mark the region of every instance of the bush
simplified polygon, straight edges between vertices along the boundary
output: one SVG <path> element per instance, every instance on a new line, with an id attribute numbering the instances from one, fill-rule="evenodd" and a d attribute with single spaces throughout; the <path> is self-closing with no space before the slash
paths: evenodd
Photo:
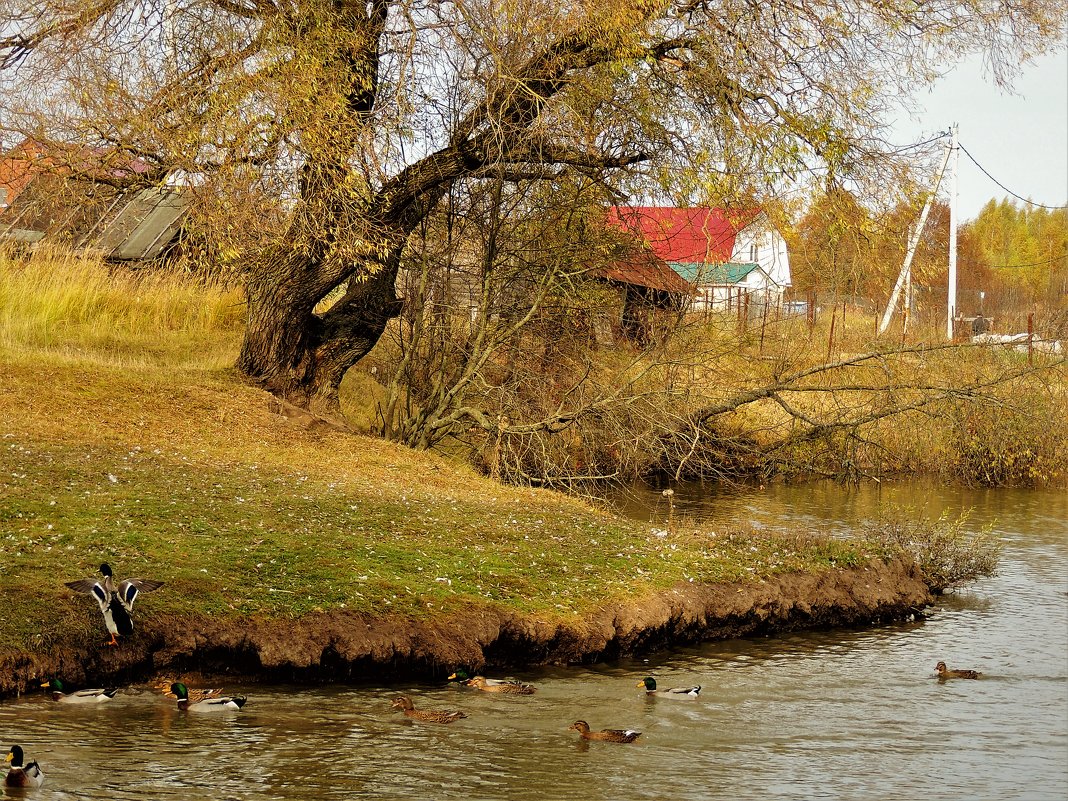
<path id="1" fill-rule="evenodd" d="M 987 400 L 961 404 L 955 410 L 952 463 L 956 475 L 968 483 L 994 487 L 1051 484 L 1063 477 L 1065 461 L 1068 453 L 1062 426 L 1051 425 L 1051 421 L 1061 418 L 1064 413 L 1064 394 L 1024 385 L 1014 385 L 1013 403 L 994 404 Z"/>
<path id="2" fill-rule="evenodd" d="M 925 582 L 933 593 L 939 594 L 951 587 L 983 577 L 996 575 L 1001 546 L 993 537 L 989 527 L 973 533 L 965 529 L 969 513 L 965 512 L 955 519 L 950 519 L 945 512 L 937 520 L 932 521 L 910 509 L 894 509 L 887 516 L 864 524 L 862 532 L 866 538 L 881 544 L 895 553 L 902 553 L 912 558 L 922 570 Z"/>

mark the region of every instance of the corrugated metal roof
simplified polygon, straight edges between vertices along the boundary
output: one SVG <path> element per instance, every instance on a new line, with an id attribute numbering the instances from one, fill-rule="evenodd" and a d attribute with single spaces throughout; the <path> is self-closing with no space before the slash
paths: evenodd
<path id="1" fill-rule="evenodd" d="M 119 213 L 101 232 L 97 238 L 97 246 L 107 252 L 111 258 L 126 260 L 149 260 L 157 257 L 174 237 L 190 204 L 189 196 L 169 188 L 164 187 L 146 189 L 139 192 L 123 207 Z"/>
<path id="2" fill-rule="evenodd" d="M 697 262 L 711 263 L 730 262 L 737 234 L 761 214 L 760 209 L 730 210 L 718 208 L 696 207 L 692 208 L 617 206 L 609 209 L 608 222 L 632 233 L 662 259 L 668 262 L 692 263 Z"/>
<path id="3" fill-rule="evenodd" d="M 626 261 L 618 262 L 602 271 L 606 279 L 645 287 L 673 294 L 691 295 L 693 290 L 689 283 L 682 279 L 668 264 L 651 252 L 637 252 Z"/>
<path id="4" fill-rule="evenodd" d="M 695 262 L 671 262 L 670 266 L 677 273 L 692 284 L 703 285 L 732 285 L 740 283 L 754 270 L 759 268 L 759 264 L 754 262 L 746 263 L 722 263 L 710 264 Z"/>

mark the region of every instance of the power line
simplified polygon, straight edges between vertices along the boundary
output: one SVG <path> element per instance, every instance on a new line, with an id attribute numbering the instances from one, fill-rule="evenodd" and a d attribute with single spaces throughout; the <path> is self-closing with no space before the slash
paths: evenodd
<path id="1" fill-rule="evenodd" d="M 988 265 L 988 269 L 1007 269 L 1024 268 L 1048 265 L 1065 259 L 1068 254 L 1062 254 L 1046 260 L 1038 262 L 1023 264 Z"/>
<path id="2" fill-rule="evenodd" d="M 1014 197 L 1030 205 L 1051 210 L 1059 210 L 1068 207 L 1064 206 L 1054 206 L 1038 203 L 1028 199 L 1018 194 L 1007 187 L 999 181 L 977 161 L 973 155 L 962 145 L 958 142 L 958 146 L 979 169 L 989 178 L 1002 189 Z"/>
<path id="3" fill-rule="evenodd" d="M 892 152 L 897 153 L 907 152 L 906 151 L 920 148 L 933 143 L 943 140 L 951 135 L 949 131 L 944 131 L 927 140 L 916 143 L 910 144 L 895 148 Z"/>

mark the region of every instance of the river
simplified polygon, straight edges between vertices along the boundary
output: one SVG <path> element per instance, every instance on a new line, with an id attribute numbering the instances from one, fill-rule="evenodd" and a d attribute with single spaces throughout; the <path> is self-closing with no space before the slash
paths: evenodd
<path id="1" fill-rule="evenodd" d="M 249 694 L 242 713 L 183 714 L 147 687 L 129 687 L 108 704 L 86 708 L 55 705 L 39 694 L 0 702 L 0 747 L 20 743 L 47 773 L 40 790 L 5 794 L 38 799 L 419 799 L 1023 799 L 1035 801 L 1068 797 L 1068 493 L 1053 491 L 981 491 L 911 484 L 887 487 L 817 484 L 728 491 L 678 487 L 675 513 L 724 522 L 842 532 L 888 503 L 921 504 L 929 514 L 971 508 L 973 524 L 991 523 L 1004 544 L 1000 574 L 943 597 L 927 620 L 856 631 L 819 632 L 721 642 L 609 664 L 528 671 L 517 676 L 539 686 L 534 697 L 501 697 L 446 684 L 336 686 L 316 688 L 229 685 L 226 689 Z M 388 707 L 397 692 L 410 693 L 418 707 L 465 710 L 470 718 L 448 726 L 411 723 Z M 644 733 L 635 745 L 583 742 L 566 726 L 580 717 L 595 727 L 634 728 Z M 648 700 L 634 684 L 650 673 L 664 686 L 702 684 L 701 696 L 693 701 Z M 660 526 L 666 501 L 653 489 L 625 503 L 627 512 Z M 938 660 L 984 672 L 979 681 L 936 681 L 933 667 Z"/>

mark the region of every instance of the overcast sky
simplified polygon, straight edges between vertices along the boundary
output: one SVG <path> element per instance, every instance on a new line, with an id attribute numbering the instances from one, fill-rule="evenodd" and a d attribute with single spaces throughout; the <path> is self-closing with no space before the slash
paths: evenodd
<path id="1" fill-rule="evenodd" d="M 1026 67 L 1014 83 L 1014 93 L 1007 93 L 995 87 L 989 77 L 984 77 L 979 58 L 961 65 L 939 81 L 931 91 L 916 97 L 923 108 L 917 119 L 901 119 L 897 125 L 902 141 L 948 129 L 954 121 L 960 125 L 960 143 L 983 167 L 1012 192 L 1050 206 L 1068 205 L 1068 53 L 1062 51 Z M 960 155 L 958 209 L 960 221 L 973 219 L 989 199 L 1006 197 L 1007 193 L 989 178 L 962 151 Z M 940 193 L 948 199 L 947 188 Z"/>

